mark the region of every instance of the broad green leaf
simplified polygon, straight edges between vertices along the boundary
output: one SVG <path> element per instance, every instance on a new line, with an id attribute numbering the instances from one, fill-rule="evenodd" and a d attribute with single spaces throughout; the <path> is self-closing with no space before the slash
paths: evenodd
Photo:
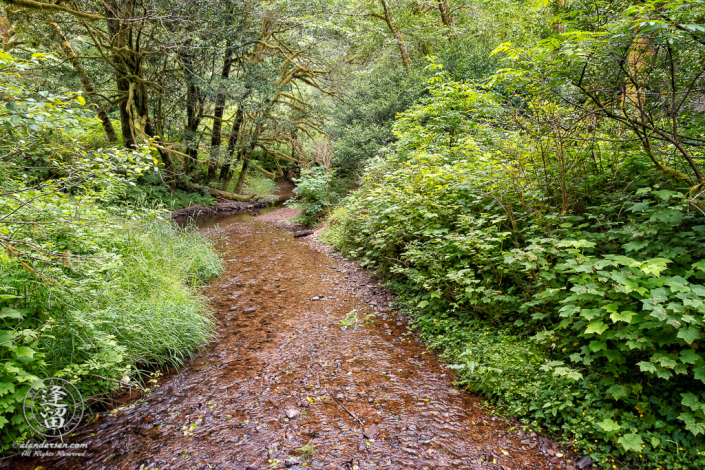
<path id="1" fill-rule="evenodd" d="M 0 382 L 0 396 L 2 396 L 8 393 L 14 393 L 15 389 L 15 387 L 13 383 L 9 382 Z"/>
<path id="2" fill-rule="evenodd" d="M 613 322 L 616 323 L 619 321 L 624 321 L 622 322 L 630 323 L 631 322 L 631 318 L 635 315 L 635 312 L 627 311 L 621 313 L 617 312 L 611 313 L 610 317 Z"/>
<path id="3" fill-rule="evenodd" d="M 662 272 L 667 269 L 667 264 L 673 261 L 663 258 L 655 258 L 650 260 L 644 261 L 639 267 L 640 270 L 646 274 L 650 274 L 659 277 Z"/>
<path id="4" fill-rule="evenodd" d="M 649 242 L 645 241 L 640 241 L 636 240 L 628 243 L 623 246 L 623 248 L 627 251 L 638 251 L 648 246 Z"/>
<path id="5" fill-rule="evenodd" d="M 680 358 L 683 363 L 690 364 L 695 364 L 699 359 L 700 361 L 700 357 L 697 353 L 697 352 L 691 349 L 687 349 L 680 352 Z"/>
<path id="6" fill-rule="evenodd" d="M 701 366 L 694 369 L 694 378 L 701 381 L 705 384 L 705 366 Z"/>
<path id="7" fill-rule="evenodd" d="M 682 328 L 678 331 L 677 336 L 682 339 L 688 344 L 692 344 L 696 340 L 698 339 L 700 335 L 698 331 L 695 327 L 690 326 Z"/>
<path id="8" fill-rule="evenodd" d="M 607 391 L 616 401 L 620 399 L 625 398 L 629 395 L 630 391 L 629 387 L 623 385 L 615 384 L 610 387 Z"/>
<path id="9" fill-rule="evenodd" d="M 585 331 L 585 334 L 590 334 L 595 333 L 599 335 L 603 333 L 609 328 L 607 324 L 606 326 L 603 321 L 596 321 L 587 325 L 587 327 Z"/>
<path id="10" fill-rule="evenodd" d="M 22 314 L 18 310 L 12 309 L 8 309 L 1 313 L 0 314 L 0 318 L 22 319 L 23 318 Z"/>
<path id="11" fill-rule="evenodd" d="M 697 396 L 690 392 L 681 394 L 682 400 L 682 404 L 694 410 L 699 410 L 702 405 L 699 400 Z"/>
<path id="12" fill-rule="evenodd" d="M 623 427 L 611 419 L 605 419 L 602 421 L 597 423 L 598 426 L 604 431 L 609 433 L 618 431 Z"/>
<path id="13" fill-rule="evenodd" d="M 656 365 L 650 362 L 643 361 L 638 363 L 637 364 L 642 372 L 649 372 L 656 373 L 657 370 Z"/>
<path id="14" fill-rule="evenodd" d="M 644 443 L 640 436 L 633 434 L 626 434 L 619 438 L 617 442 L 626 450 L 635 452 L 639 452 L 641 450 Z"/>
<path id="15" fill-rule="evenodd" d="M 35 351 L 29 347 L 25 346 L 20 346 L 15 352 L 15 353 L 19 359 L 19 357 L 24 357 L 33 358 Z"/>

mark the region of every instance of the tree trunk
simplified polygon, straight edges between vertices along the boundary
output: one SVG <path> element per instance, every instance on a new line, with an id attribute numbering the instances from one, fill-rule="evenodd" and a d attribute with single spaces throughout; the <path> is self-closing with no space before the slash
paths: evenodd
<path id="1" fill-rule="evenodd" d="M 380 0 L 381 3 L 384 10 L 384 19 L 397 42 L 404 67 L 408 68 L 411 64 L 411 60 L 398 27 L 395 22 L 387 0 Z"/>
<path id="2" fill-rule="evenodd" d="M 223 164 L 220 169 L 219 180 L 223 189 L 226 190 L 233 173 L 232 169 L 233 159 L 239 136 L 240 131 L 244 118 L 244 112 L 241 105 L 237 110 L 234 124 L 229 137 L 227 153 Z"/>
<path id="3" fill-rule="evenodd" d="M 241 192 L 245 177 L 249 166 L 250 160 L 249 155 L 245 155 L 243 159 L 243 164 L 237 181 L 233 190 L 234 193 L 239 193 Z"/>
<path id="4" fill-rule="evenodd" d="M 243 201 L 249 201 L 253 199 L 253 195 L 242 195 L 228 192 L 214 188 L 209 187 L 208 190 L 211 195 L 215 197 L 219 197 L 232 200 Z"/>
<path id="5" fill-rule="evenodd" d="M 217 166 L 220 162 L 220 148 L 222 137 L 222 121 L 227 97 L 226 88 L 226 82 L 229 77 L 233 60 L 233 52 L 230 40 L 227 40 L 225 53 L 215 105 L 211 141 L 211 150 L 210 159 L 208 163 L 208 180 L 212 181 L 216 179 Z"/>
<path id="6" fill-rule="evenodd" d="M 111 59 L 115 65 L 116 87 L 121 96 L 118 103 L 124 146 L 131 149 L 136 147 L 135 137 L 132 131 L 131 116 L 127 108 L 127 104 L 130 87 L 130 83 L 127 78 L 128 74 L 126 65 L 124 63 L 122 58 L 113 52 Z M 126 34 L 118 15 L 119 10 L 117 4 L 117 0 L 106 0 L 105 5 L 106 21 L 108 33 L 110 37 L 111 45 L 115 48 L 125 48 L 126 44 Z"/>
<path id="7" fill-rule="evenodd" d="M 625 92 L 624 99 L 637 109 L 639 117 L 643 119 L 645 102 L 645 87 L 648 80 L 648 58 L 652 55 L 651 38 L 647 37 L 638 37 L 633 41 L 628 60 L 628 75 L 626 79 Z"/>
<path id="8" fill-rule="evenodd" d="M 205 98 L 192 74 L 193 63 L 192 58 L 187 50 L 182 50 L 179 55 L 184 69 L 184 77 L 186 84 L 186 107 L 187 123 L 185 131 L 186 148 L 184 152 L 187 156 L 184 163 L 184 173 L 189 174 L 193 163 L 197 162 L 198 158 L 198 142 L 197 144 L 198 131 L 202 118 L 204 104 Z"/>
<path id="9" fill-rule="evenodd" d="M 438 6 L 442 22 L 445 27 L 451 28 L 454 23 L 453 18 L 450 12 L 450 8 L 448 2 L 444 0 L 438 0 Z"/>
<path id="10" fill-rule="evenodd" d="M 59 26 L 56 22 L 51 21 L 49 24 L 54 30 L 57 36 L 59 44 L 68 61 L 72 66 L 77 74 L 83 90 L 89 101 L 93 106 L 104 130 L 106 137 L 109 142 L 115 142 L 118 138 L 116 133 L 105 109 L 99 105 L 100 100 L 90 79 L 75 53 L 68 40 Z"/>
<path id="11" fill-rule="evenodd" d="M 556 13 L 560 12 L 565 6 L 565 0 L 553 0 L 553 8 Z M 554 21 L 553 26 L 553 31 L 557 33 L 562 33 L 564 30 L 564 26 L 562 22 L 558 21 Z"/>

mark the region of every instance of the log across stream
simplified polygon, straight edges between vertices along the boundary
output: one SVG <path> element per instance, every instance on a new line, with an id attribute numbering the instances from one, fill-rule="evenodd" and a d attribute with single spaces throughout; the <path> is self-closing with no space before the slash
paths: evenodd
<path id="1" fill-rule="evenodd" d="M 225 274 L 206 289 L 216 322 L 215 337 L 207 347 L 175 373 L 163 377 L 154 393 L 80 428 L 73 440 L 86 444 L 86 456 L 15 462 L 14 468 L 149 469 L 265 469 L 269 468 L 320 469 L 543 469 L 572 467 L 566 457 L 560 459 L 547 454 L 548 441 L 514 430 L 480 404 L 481 400 L 454 387 L 452 372 L 436 360 L 386 303 L 386 295 L 371 302 L 360 297 L 360 283 L 345 263 L 311 248 L 308 238 L 295 239 L 292 234 L 258 219 L 239 217 L 211 230 L 228 265 Z"/>

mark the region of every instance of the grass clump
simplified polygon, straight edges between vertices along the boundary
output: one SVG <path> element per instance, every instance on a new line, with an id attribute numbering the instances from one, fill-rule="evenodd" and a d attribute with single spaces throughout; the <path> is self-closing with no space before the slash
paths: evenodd
<path id="1" fill-rule="evenodd" d="M 244 185 L 243 194 L 253 194 L 257 196 L 264 196 L 276 193 L 278 189 L 275 181 L 265 176 L 258 172 L 248 174 Z"/>
<path id="2" fill-rule="evenodd" d="M 0 357 L 10 368 L 0 375 L 0 387 L 9 392 L 0 397 L 0 441 L 6 450 L 11 443 L 29 439 L 32 435 L 22 416 L 21 402 L 30 384 L 42 377 L 63 377 L 74 383 L 85 397 L 97 396 L 115 388 L 119 382 L 139 381 L 153 368 L 181 364 L 209 340 L 213 324 L 205 298 L 196 290 L 210 278 L 222 273 L 222 264 L 211 243 L 193 229 L 183 229 L 164 221 L 138 222 L 116 219 L 97 206 L 87 205 L 80 209 L 68 202 L 79 217 L 84 216 L 94 221 L 92 225 L 65 225 L 58 233 L 41 224 L 31 236 L 63 251 L 61 263 L 26 262 L 15 257 L 0 257 L 2 277 L 0 311 L 11 314 L 0 318 L 0 329 L 4 343 Z"/>
<path id="3" fill-rule="evenodd" d="M 306 444 L 299 448 L 295 449 L 303 459 L 310 459 L 316 456 L 317 450 L 314 446 L 311 440 Z"/>

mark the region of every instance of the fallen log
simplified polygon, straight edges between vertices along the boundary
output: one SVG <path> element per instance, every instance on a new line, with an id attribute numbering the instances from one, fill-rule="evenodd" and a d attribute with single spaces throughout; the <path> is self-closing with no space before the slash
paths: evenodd
<path id="1" fill-rule="evenodd" d="M 241 195 L 220 190 L 212 187 L 208 187 L 207 189 L 212 196 L 233 200 L 247 202 L 245 201 L 250 201 L 256 196 L 252 195 Z"/>
<path id="2" fill-rule="evenodd" d="M 313 234 L 315 232 L 312 230 L 303 230 L 305 231 L 300 231 L 294 232 L 294 237 L 296 238 L 308 236 Z"/>

